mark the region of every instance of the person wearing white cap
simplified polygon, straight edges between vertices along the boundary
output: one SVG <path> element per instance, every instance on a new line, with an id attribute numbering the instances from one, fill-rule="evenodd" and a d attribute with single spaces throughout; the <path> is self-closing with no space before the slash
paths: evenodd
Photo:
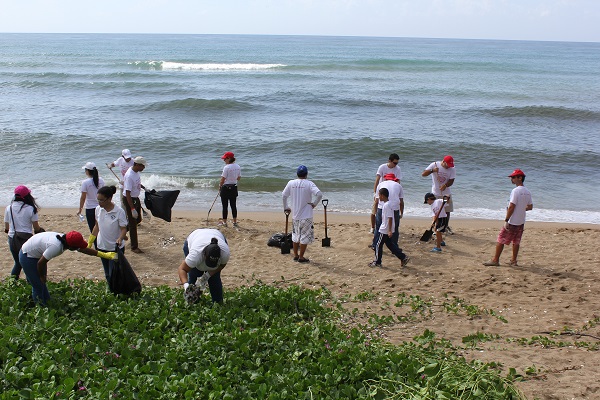
<path id="1" fill-rule="evenodd" d="M 144 170 L 147 165 L 147 162 L 144 157 L 138 156 L 133 160 L 134 162 L 133 166 L 125 173 L 123 186 L 124 194 L 122 199 L 127 216 L 129 233 L 130 233 L 131 248 L 134 253 L 143 253 L 138 247 L 137 226 L 141 221 L 141 203 L 139 197 L 141 190 L 146 188 L 141 183 L 141 179 L 140 172 Z"/>
<path id="2" fill-rule="evenodd" d="M 90 232 L 92 231 L 95 225 L 95 210 L 98 205 L 98 202 L 96 197 L 98 189 L 104 186 L 104 180 L 99 175 L 96 165 L 92 162 L 87 162 L 82 168 L 85 172 L 87 178 L 82 182 L 79 209 L 77 213 L 78 215 L 82 215 L 83 208 L 85 207 L 85 214 Z"/>
<path id="3" fill-rule="evenodd" d="M 119 167 L 120 173 L 121 178 L 118 183 L 119 183 L 118 187 L 120 192 L 121 199 L 123 195 L 123 180 L 126 173 L 128 169 L 132 167 L 134 163 L 131 151 L 128 149 L 123 149 L 122 152 L 121 157 L 109 164 L 106 165 L 112 172 L 112 168 Z M 126 204 L 122 203 L 124 208 L 126 208 Z"/>

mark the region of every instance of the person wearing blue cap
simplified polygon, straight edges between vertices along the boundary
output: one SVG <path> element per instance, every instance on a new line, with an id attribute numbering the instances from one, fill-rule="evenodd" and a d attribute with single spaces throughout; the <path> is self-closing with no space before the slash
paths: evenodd
<path id="1" fill-rule="evenodd" d="M 314 183 L 307 179 L 308 173 L 307 166 L 301 165 L 297 169 L 297 178 L 289 181 L 282 193 L 284 210 L 292 212 L 292 236 L 294 260 L 301 263 L 306 263 L 310 260 L 304 257 L 307 245 L 314 241 L 313 210 L 319 203 L 322 198 L 322 193 Z M 288 198 L 291 198 L 291 209 L 288 205 Z"/>

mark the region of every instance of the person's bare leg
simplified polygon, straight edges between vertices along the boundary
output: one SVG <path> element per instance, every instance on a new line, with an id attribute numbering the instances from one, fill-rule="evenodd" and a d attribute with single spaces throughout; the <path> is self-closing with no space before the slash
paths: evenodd
<path id="1" fill-rule="evenodd" d="M 436 246 L 437 248 L 441 248 L 442 237 L 442 233 L 440 232 L 436 232 Z"/>
<path id="2" fill-rule="evenodd" d="M 301 260 L 305 258 L 304 255 L 305 252 L 307 248 L 307 244 L 300 244 L 299 247 L 299 259 L 301 259 Z"/>
<path id="3" fill-rule="evenodd" d="M 518 244 L 513 244 L 512 251 L 512 257 L 511 264 L 515 264 L 516 265 L 517 263 L 518 251 L 519 253 L 520 245 Z"/>
<path id="4" fill-rule="evenodd" d="M 294 258 L 296 258 L 300 255 L 298 255 L 299 243 L 295 242 L 293 242 L 293 248 Z"/>
<path id="5" fill-rule="evenodd" d="M 497 244 L 494 257 L 492 260 L 494 262 L 499 263 L 499 260 L 504 247 L 504 244 L 500 243 L 497 243 Z"/>

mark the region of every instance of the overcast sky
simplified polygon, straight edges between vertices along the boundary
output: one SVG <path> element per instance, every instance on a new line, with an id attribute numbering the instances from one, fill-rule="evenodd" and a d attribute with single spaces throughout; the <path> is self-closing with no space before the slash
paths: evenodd
<path id="1" fill-rule="evenodd" d="M 100 0 L 0 0 L 0 32 L 148 33 L 223 34 L 262 34 L 413 37 L 569 41 L 587 41 L 600 42 L 600 0 Z"/>

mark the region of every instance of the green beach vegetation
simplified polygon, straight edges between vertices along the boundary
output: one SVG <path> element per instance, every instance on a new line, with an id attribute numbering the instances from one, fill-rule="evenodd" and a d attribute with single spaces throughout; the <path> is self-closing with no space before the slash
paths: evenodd
<path id="1" fill-rule="evenodd" d="M 345 327 L 338 323 L 345 312 L 326 289 L 309 290 L 296 286 L 277 288 L 258 283 L 225 292 L 225 305 L 213 305 L 207 295 L 196 305 L 186 305 L 181 290 L 165 287 L 145 287 L 141 295 L 129 299 L 114 296 L 106 291 L 106 284 L 83 280 L 48 283 L 52 299 L 48 307 L 35 306 L 30 299 L 30 286 L 23 281 L 6 280 L 0 283 L 0 390 L 2 399 L 24 398 L 64 399 L 68 398 L 179 399 L 357 399 L 519 399 L 523 397 L 513 385 L 514 374 L 502 377 L 494 365 L 476 361 L 468 362 L 457 351 L 428 331 L 411 342 L 395 345 L 366 336 L 361 329 Z"/>

